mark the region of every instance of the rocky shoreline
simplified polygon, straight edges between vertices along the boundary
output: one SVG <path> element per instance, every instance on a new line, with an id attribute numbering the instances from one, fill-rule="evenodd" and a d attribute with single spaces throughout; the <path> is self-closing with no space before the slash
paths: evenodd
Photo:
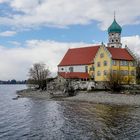
<path id="1" fill-rule="evenodd" d="M 25 89 L 27 90 L 17 91 L 18 98 L 25 98 L 23 97 L 29 98 L 33 98 L 49 100 L 69 101 L 81 102 L 96 103 L 105 104 L 122 105 L 136 105 L 140 106 L 140 95 L 121 94 L 115 93 L 116 94 L 109 92 L 104 91 L 92 92 L 82 91 L 78 92 L 76 96 L 69 97 L 63 96 L 62 92 L 58 91 L 55 92 L 55 97 L 53 94 L 53 96 L 49 93 L 46 91 L 35 90 Z"/>
<path id="2" fill-rule="evenodd" d="M 113 93 L 102 91 L 104 92 L 91 92 L 81 93 L 76 96 L 67 98 L 64 100 L 71 101 L 79 101 L 84 102 L 104 104 L 119 105 L 136 105 L 140 106 L 140 95 L 133 95 L 117 94 L 118 93 L 112 94 Z"/>
<path id="3" fill-rule="evenodd" d="M 50 99 L 50 93 L 49 95 L 47 91 L 36 90 L 32 89 L 25 89 L 23 90 L 17 91 L 17 97 L 22 98 L 26 97 L 29 98 L 35 98 L 46 99 Z"/>

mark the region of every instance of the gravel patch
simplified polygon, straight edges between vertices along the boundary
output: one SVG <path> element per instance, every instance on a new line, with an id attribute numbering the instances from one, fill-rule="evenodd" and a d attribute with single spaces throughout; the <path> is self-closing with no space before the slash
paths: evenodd
<path id="1" fill-rule="evenodd" d="M 83 92 L 78 93 L 78 95 L 76 96 L 65 98 L 65 100 L 74 101 L 83 101 L 94 103 L 109 104 L 124 105 L 140 105 L 140 95 L 131 95 L 119 94 L 115 93 L 117 94 L 112 94 L 108 92 L 104 92 L 104 91 L 102 92 L 92 92 L 88 93 L 88 92 L 83 93 Z"/>
<path id="2" fill-rule="evenodd" d="M 34 98 L 46 99 L 50 100 L 51 98 L 50 94 L 46 91 L 34 90 L 24 89 L 26 90 L 17 91 L 17 93 L 18 97 L 25 98 L 23 97 Z"/>
<path id="3" fill-rule="evenodd" d="M 62 92 L 58 91 L 54 93 L 57 97 L 58 94 L 60 102 L 61 101 L 77 101 L 93 103 L 107 104 L 124 105 L 136 105 L 140 106 L 140 95 L 121 94 L 115 93 L 117 94 L 112 94 L 108 92 L 103 91 L 99 92 L 77 92 L 79 93 L 75 96 L 69 97 L 62 97 L 59 95 L 62 95 Z M 35 90 L 31 90 L 25 89 L 27 90 L 18 91 L 17 93 L 18 97 L 24 97 L 33 98 L 37 98 L 51 100 L 57 100 L 58 96 L 57 98 L 52 98 L 52 95 L 46 91 Z"/>

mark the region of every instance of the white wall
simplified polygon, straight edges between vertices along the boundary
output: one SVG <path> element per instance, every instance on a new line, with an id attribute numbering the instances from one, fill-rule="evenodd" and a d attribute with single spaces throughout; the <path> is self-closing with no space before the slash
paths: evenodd
<path id="1" fill-rule="evenodd" d="M 73 67 L 73 72 L 86 72 L 86 71 L 85 67 L 88 65 L 77 65 L 75 66 L 62 66 L 58 67 L 58 72 L 70 72 L 69 68 L 72 67 Z"/>

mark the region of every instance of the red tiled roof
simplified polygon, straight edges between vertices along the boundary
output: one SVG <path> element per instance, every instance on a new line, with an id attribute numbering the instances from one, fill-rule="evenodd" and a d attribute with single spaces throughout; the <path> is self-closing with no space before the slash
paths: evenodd
<path id="1" fill-rule="evenodd" d="M 134 59 L 131 54 L 126 50 L 128 49 L 122 48 L 115 48 L 107 47 L 107 48 L 111 54 L 112 55 L 112 59 L 122 60 L 126 60 L 130 61 L 134 60 Z"/>
<path id="2" fill-rule="evenodd" d="M 67 73 L 63 72 L 59 72 L 58 75 L 62 76 L 64 78 L 77 79 L 85 79 L 89 78 L 89 74 L 88 73 L 78 72 L 73 72 Z"/>
<path id="3" fill-rule="evenodd" d="M 90 46 L 92 47 L 77 48 L 73 48 L 68 50 L 67 52 L 58 66 L 62 66 L 73 65 L 78 65 L 91 64 L 100 46 Z"/>

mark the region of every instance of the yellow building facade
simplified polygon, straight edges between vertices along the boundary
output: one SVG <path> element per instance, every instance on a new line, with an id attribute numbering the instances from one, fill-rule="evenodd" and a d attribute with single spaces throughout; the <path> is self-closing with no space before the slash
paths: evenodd
<path id="1" fill-rule="evenodd" d="M 98 51 L 94 60 L 95 68 L 95 81 L 106 81 L 107 79 L 107 73 L 108 75 L 110 68 L 111 70 L 111 59 L 110 55 L 108 51 L 104 45 L 102 45 Z"/>
<path id="2" fill-rule="evenodd" d="M 122 83 L 135 84 L 136 82 L 136 65 L 135 61 L 131 61 L 119 60 L 112 60 L 112 72 L 115 73 L 119 73 L 121 75 L 122 79 Z"/>
<path id="3" fill-rule="evenodd" d="M 93 64 L 92 64 L 88 66 L 88 70 L 90 77 L 91 78 L 95 80 L 97 82 L 101 82 L 108 81 L 111 74 L 114 76 L 118 76 L 119 75 L 121 79 L 121 83 L 128 84 L 132 83 L 135 84 L 136 82 L 136 72 L 135 57 L 126 46 L 125 48 L 122 47 L 121 38 L 121 33 L 122 29 L 120 25 L 117 23 L 115 17 L 113 22 L 108 29 L 108 43 L 106 47 L 102 42 L 102 44 L 98 50 L 94 59 L 93 60 Z"/>
<path id="4" fill-rule="evenodd" d="M 97 53 L 95 58 L 94 59 L 94 72 L 91 73 L 95 73 L 94 74 L 94 80 L 97 82 L 102 82 L 107 81 L 109 80 L 109 76 L 110 74 L 114 75 L 119 74 L 121 77 L 121 82 L 125 84 L 135 84 L 136 82 L 136 68 L 135 61 L 122 60 L 118 60 L 112 59 L 112 55 L 104 45 L 101 45 L 101 46 Z M 89 73 L 90 76 L 91 74 L 90 70 Z M 91 66 L 89 66 L 89 69 L 90 69 Z"/>

